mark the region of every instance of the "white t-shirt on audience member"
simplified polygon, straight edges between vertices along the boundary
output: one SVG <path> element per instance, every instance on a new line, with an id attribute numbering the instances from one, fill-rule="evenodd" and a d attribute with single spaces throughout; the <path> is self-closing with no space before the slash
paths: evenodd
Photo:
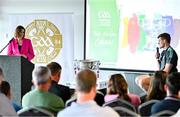
<path id="1" fill-rule="evenodd" d="M 96 102 L 94 101 L 89 101 L 83 104 L 79 104 L 75 102 L 72 103 L 71 106 L 66 108 L 58 113 L 58 117 L 119 117 L 118 113 L 114 111 L 114 110 L 109 107 L 102 107 L 98 106 Z"/>
<path id="2" fill-rule="evenodd" d="M 4 94 L 0 93 L 0 115 L 3 116 L 17 116 L 17 114 L 14 109 L 13 106 L 12 106 L 10 101 Z"/>

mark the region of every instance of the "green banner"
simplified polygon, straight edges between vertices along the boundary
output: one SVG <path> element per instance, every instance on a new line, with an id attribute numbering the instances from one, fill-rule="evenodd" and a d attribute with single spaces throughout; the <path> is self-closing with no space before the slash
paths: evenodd
<path id="1" fill-rule="evenodd" d="M 117 61 L 119 40 L 119 30 L 120 16 L 119 11 L 116 4 L 116 0 L 89 0 L 88 4 L 90 11 L 89 9 L 90 19 L 90 27 L 86 27 L 90 29 L 90 34 L 86 36 L 89 36 L 89 48 L 90 46 L 89 53 L 91 58 L 99 60 L 103 62 L 115 62 Z"/>

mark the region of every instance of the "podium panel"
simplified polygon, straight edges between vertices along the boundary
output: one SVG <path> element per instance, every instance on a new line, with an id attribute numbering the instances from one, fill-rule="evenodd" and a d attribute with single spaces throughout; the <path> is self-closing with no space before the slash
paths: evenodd
<path id="1" fill-rule="evenodd" d="M 34 64 L 29 61 L 23 57 L 13 56 L 0 56 L 0 66 L 3 70 L 5 80 L 9 82 L 11 86 L 12 95 L 12 99 L 16 101 L 19 104 L 21 104 L 21 102 L 23 95 L 27 93 L 27 92 L 31 90 L 32 82 L 32 72 L 34 68 Z"/>

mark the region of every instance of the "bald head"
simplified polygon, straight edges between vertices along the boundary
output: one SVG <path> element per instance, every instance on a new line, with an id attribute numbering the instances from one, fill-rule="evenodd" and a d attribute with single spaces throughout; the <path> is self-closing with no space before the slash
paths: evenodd
<path id="1" fill-rule="evenodd" d="M 80 71 L 77 75 L 76 81 L 77 89 L 76 90 L 80 92 L 87 93 L 89 93 L 90 92 L 92 88 L 96 86 L 96 74 L 92 71 L 88 69 L 87 69 Z"/>

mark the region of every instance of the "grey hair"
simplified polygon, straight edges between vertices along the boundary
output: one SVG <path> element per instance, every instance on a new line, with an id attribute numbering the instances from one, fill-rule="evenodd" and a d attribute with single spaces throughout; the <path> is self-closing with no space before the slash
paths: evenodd
<path id="1" fill-rule="evenodd" d="M 47 82 L 51 76 L 51 72 L 50 69 L 44 66 L 40 66 L 36 67 L 33 71 L 33 81 L 38 84 L 41 83 Z"/>

